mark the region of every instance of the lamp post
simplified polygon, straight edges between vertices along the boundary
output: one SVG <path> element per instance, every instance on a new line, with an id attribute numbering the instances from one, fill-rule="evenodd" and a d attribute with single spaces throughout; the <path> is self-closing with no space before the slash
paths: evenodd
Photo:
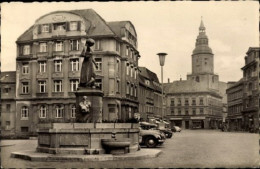
<path id="1" fill-rule="evenodd" d="M 161 68 L 161 76 L 162 90 L 162 106 L 161 104 L 162 108 L 161 117 L 163 121 L 163 67 L 165 62 L 165 58 L 167 54 L 168 53 L 158 53 L 157 56 L 158 54 Z"/>

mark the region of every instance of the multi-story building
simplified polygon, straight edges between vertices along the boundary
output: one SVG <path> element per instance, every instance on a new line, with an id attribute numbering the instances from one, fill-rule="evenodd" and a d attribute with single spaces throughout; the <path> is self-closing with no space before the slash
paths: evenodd
<path id="1" fill-rule="evenodd" d="M 195 48 L 192 55 L 192 73 L 187 75 L 187 80 L 182 80 L 164 84 L 165 90 L 167 97 L 167 107 L 168 117 L 171 122 L 171 126 L 176 125 L 181 126 L 184 128 L 217 128 L 221 123 L 223 119 L 223 104 L 225 104 L 225 91 L 227 86 L 225 82 L 220 82 L 218 75 L 214 73 L 214 56 L 211 49 L 208 45 L 208 38 L 205 32 L 205 27 L 202 21 L 199 28 L 199 34 L 197 38 Z"/>
<path id="2" fill-rule="evenodd" d="M 149 119 L 161 118 L 162 114 L 162 106 L 161 108 L 162 102 L 161 85 L 156 74 L 148 69 L 144 67 L 139 67 L 139 88 L 138 92 L 139 108 L 140 117 L 145 121 L 149 121 Z"/>
<path id="3" fill-rule="evenodd" d="M 243 104 L 243 108 L 242 115 L 243 113 L 244 124 L 245 130 L 251 130 L 251 129 L 255 130 L 255 131 L 259 129 L 259 81 L 259 51 L 260 47 L 250 47 L 246 54 L 245 59 L 245 66 L 241 68 L 243 71 L 244 85 Z"/>
<path id="4" fill-rule="evenodd" d="M 1 72 L 0 80 L 1 86 L 1 130 L 1 134 L 2 136 L 13 135 L 15 134 L 16 116 L 16 106 L 15 102 L 16 84 L 16 75 L 15 71 L 11 71 L 13 72 Z"/>
<path id="5" fill-rule="evenodd" d="M 95 40 L 95 44 L 92 49 L 95 60 L 98 65 L 96 82 L 98 86 L 104 93 L 103 104 L 103 120 L 108 121 L 113 121 L 118 120 L 125 121 L 133 117 L 133 114 L 138 111 L 137 89 L 139 85 L 137 76 L 138 60 L 140 56 L 137 47 L 137 35 L 134 26 L 130 21 L 112 22 L 107 22 L 102 18 L 92 9 L 84 10 L 58 11 L 47 14 L 36 20 L 34 24 L 19 37 L 17 41 L 16 78 L 16 111 L 17 109 L 16 130 L 19 132 L 35 132 L 38 123 L 43 122 L 71 122 L 75 121 L 75 97 L 74 93 L 78 88 L 82 59 L 80 55 L 87 38 L 91 38 Z"/>
<path id="6" fill-rule="evenodd" d="M 243 105 L 243 94 L 244 82 L 243 78 L 236 82 L 232 83 L 228 83 L 229 85 L 228 89 L 226 90 L 227 94 L 228 108 L 228 113 L 227 117 L 230 130 L 242 130 L 243 128 L 243 121 L 242 117 Z"/>

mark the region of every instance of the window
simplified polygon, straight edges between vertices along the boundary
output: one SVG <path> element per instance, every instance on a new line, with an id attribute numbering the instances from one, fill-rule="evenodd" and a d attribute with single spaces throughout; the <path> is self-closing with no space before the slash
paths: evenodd
<path id="1" fill-rule="evenodd" d="M 74 80 L 70 80 L 70 85 L 71 91 L 76 91 L 78 87 L 79 83 L 79 80 L 77 79 L 72 79 Z"/>
<path id="2" fill-rule="evenodd" d="M 198 76 L 196 76 L 196 82 L 200 82 L 200 80 Z"/>
<path id="3" fill-rule="evenodd" d="M 134 73 L 134 78 L 137 79 L 137 68 L 135 68 Z"/>
<path id="4" fill-rule="evenodd" d="M 66 24 L 64 23 L 55 23 L 54 26 L 54 30 L 63 31 L 61 30 L 66 30 Z"/>
<path id="5" fill-rule="evenodd" d="M 202 108 L 200 108 L 200 114 L 203 114 L 204 113 L 204 109 Z"/>
<path id="6" fill-rule="evenodd" d="M 29 128 L 27 127 L 21 127 L 21 132 L 28 132 L 29 130 Z"/>
<path id="7" fill-rule="evenodd" d="M 62 92 L 62 80 L 54 80 L 54 92 Z"/>
<path id="8" fill-rule="evenodd" d="M 97 70 L 100 71 L 102 71 L 102 58 L 95 58 L 95 62 L 96 62 L 98 66 Z"/>
<path id="9" fill-rule="evenodd" d="M 74 21 L 72 22 L 70 22 L 70 30 L 72 30 L 73 31 L 78 29 L 78 22 Z"/>
<path id="10" fill-rule="evenodd" d="M 101 41 L 100 40 L 96 40 L 95 42 L 95 46 L 94 44 L 95 47 L 95 50 L 101 50 Z"/>
<path id="11" fill-rule="evenodd" d="M 23 55 L 29 55 L 30 53 L 30 45 L 25 45 L 23 48 Z"/>
<path id="12" fill-rule="evenodd" d="M 55 51 L 63 51 L 63 42 L 59 41 L 60 42 L 56 42 L 55 45 Z"/>
<path id="13" fill-rule="evenodd" d="M 45 93 L 46 91 L 46 81 L 40 81 L 38 82 L 39 84 L 39 92 L 41 93 Z"/>
<path id="14" fill-rule="evenodd" d="M 96 81 L 95 82 L 99 89 L 102 90 L 102 79 L 96 79 Z"/>
<path id="15" fill-rule="evenodd" d="M 46 106 L 42 105 L 41 107 L 40 105 L 40 112 L 39 117 L 42 118 L 46 118 L 47 110 Z"/>
<path id="16" fill-rule="evenodd" d="M 133 66 L 131 66 L 130 69 L 130 76 L 133 77 Z"/>
<path id="17" fill-rule="evenodd" d="M 62 70 L 62 60 L 55 60 L 54 63 L 55 68 L 55 72 L 61 72 Z"/>
<path id="18" fill-rule="evenodd" d="M 120 90 L 120 82 L 121 81 L 117 80 L 117 93 L 121 93 L 119 92 Z"/>
<path id="19" fill-rule="evenodd" d="M 127 89 L 126 94 L 130 94 L 130 85 L 128 81 L 127 83 L 126 86 L 127 84 Z"/>
<path id="20" fill-rule="evenodd" d="M 178 106 L 181 106 L 181 98 L 178 98 Z"/>
<path id="21" fill-rule="evenodd" d="M 116 67 L 116 69 L 119 73 L 120 69 L 120 60 L 118 58 L 117 60 L 116 63 L 117 61 Z"/>
<path id="22" fill-rule="evenodd" d="M 192 109 L 193 116 L 194 115 L 196 115 L 196 109 Z"/>
<path id="23" fill-rule="evenodd" d="M 42 32 L 49 32 L 49 25 L 47 24 L 43 24 L 42 27 Z"/>
<path id="24" fill-rule="evenodd" d="M 120 52 L 120 43 L 116 41 L 116 51 L 119 52 Z"/>
<path id="25" fill-rule="evenodd" d="M 63 107 L 59 105 L 57 106 L 56 107 L 56 114 L 55 118 L 62 118 L 63 116 Z"/>
<path id="26" fill-rule="evenodd" d="M 175 101 L 173 97 L 171 100 L 171 101 L 170 105 L 173 106 L 175 106 L 175 102 L 173 101 Z"/>
<path id="27" fill-rule="evenodd" d="M 46 61 L 40 61 L 39 64 L 39 72 L 44 73 L 42 72 L 46 72 Z"/>
<path id="28" fill-rule="evenodd" d="M 171 113 L 173 116 L 174 112 L 174 109 L 172 107 L 171 109 Z"/>
<path id="29" fill-rule="evenodd" d="M 29 64 L 28 63 L 24 63 L 22 66 L 22 73 L 24 74 L 28 74 L 29 72 Z"/>
<path id="30" fill-rule="evenodd" d="M 129 70 L 130 72 L 129 68 L 130 69 L 129 63 L 127 63 L 126 68 L 126 74 L 129 75 Z"/>
<path id="31" fill-rule="evenodd" d="M 23 106 L 21 110 L 21 120 L 28 120 L 29 115 L 29 111 L 27 106 Z"/>
<path id="32" fill-rule="evenodd" d="M 4 87 L 3 89 L 3 93 L 4 93 L 8 94 L 11 90 L 11 88 L 9 87 Z"/>
<path id="33" fill-rule="evenodd" d="M 185 114 L 188 115 L 189 114 L 189 110 L 187 109 L 185 109 Z"/>
<path id="34" fill-rule="evenodd" d="M 129 52 L 129 48 L 130 47 L 126 46 L 126 56 L 128 56 Z"/>
<path id="35" fill-rule="evenodd" d="M 134 89 L 134 96 L 137 97 L 137 86 L 135 86 Z"/>
<path id="36" fill-rule="evenodd" d="M 181 109 L 178 109 L 178 114 L 181 115 Z"/>
<path id="37" fill-rule="evenodd" d="M 71 40 L 70 43 L 70 50 L 73 51 L 74 50 L 75 51 L 79 50 L 79 41 L 77 40 Z"/>
<path id="38" fill-rule="evenodd" d="M 10 113 L 11 105 L 10 104 L 6 104 L 6 112 L 9 113 Z"/>
<path id="39" fill-rule="evenodd" d="M 71 67 L 71 71 L 79 71 L 79 59 L 71 59 L 70 61 Z"/>
<path id="40" fill-rule="evenodd" d="M 200 105 L 203 105 L 203 98 L 200 98 Z"/>
<path id="41" fill-rule="evenodd" d="M 29 92 L 29 82 L 22 82 L 22 93 L 24 94 L 28 94 Z"/>
<path id="42" fill-rule="evenodd" d="M 196 99 L 194 98 L 192 98 L 192 105 L 196 105 Z"/>
<path id="43" fill-rule="evenodd" d="M 185 99 L 185 105 L 189 105 L 189 100 L 187 99 Z"/>
<path id="44" fill-rule="evenodd" d="M 131 84 L 130 93 L 131 96 L 133 96 L 134 92 L 133 93 L 134 88 L 133 90 L 133 84 Z"/>
<path id="45" fill-rule="evenodd" d="M 47 43 L 40 43 L 40 52 L 47 52 Z"/>
<path id="46" fill-rule="evenodd" d="M 76 118 L 76 106 L 74 105 L 72 105 L 71 110 L 71 118 Z"/>

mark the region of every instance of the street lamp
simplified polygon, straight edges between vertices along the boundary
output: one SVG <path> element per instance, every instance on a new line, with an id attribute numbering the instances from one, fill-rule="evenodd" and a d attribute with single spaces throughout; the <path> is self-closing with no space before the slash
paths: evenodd
<path id="1" fill-rule="evenodd" d="M 167 54 L 168 53 L 158 53 L 157 56 L 158 54 L 161 68 L 161 76 L 162 90 L 162 110 L 161 115 L 162 117 L 161 117 L 163 121 L 163 68 L 165 62 L 165 58 Z"/>

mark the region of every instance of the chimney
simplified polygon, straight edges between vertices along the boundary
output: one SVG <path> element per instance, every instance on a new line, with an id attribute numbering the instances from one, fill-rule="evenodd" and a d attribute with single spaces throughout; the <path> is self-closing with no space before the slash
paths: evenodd
<path id="1" fill-rule="evenodd" d="M 168 83 L 170 83 L 170 78 L 168 78 Z"/>
<path id="2" fill-rule="evenodd" d="M 182 81 L 182 78 L 180 78 L 180 81 Z"/>

